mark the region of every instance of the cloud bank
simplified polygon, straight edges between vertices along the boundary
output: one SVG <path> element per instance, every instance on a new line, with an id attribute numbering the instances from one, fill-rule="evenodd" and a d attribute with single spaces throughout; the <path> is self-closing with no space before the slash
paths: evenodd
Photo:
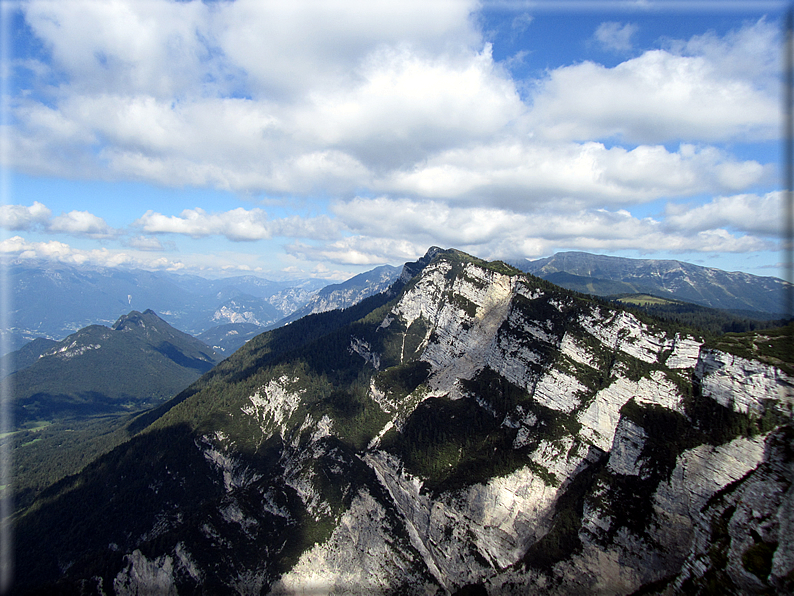
<path id="1" fill-rule="evenodd" d="M 497 61 L 481 27 L 479 3 L 444 0 L 430 3 L 409 1 L 263 3 L 255 0 L 215 3 L 144 0 L 107 2 L 32 0 L 20 6 L 34 48 L 13 64 L 21 85 L 10 106 L 13 121 L 4 131 L 10 144 L 6 166 L 29 175 L 131 181 L 174 187 L 204 187 L 299 201 L 318 201 L 327 215 L 270 217 L 264 208 L 213 210 L 190 204 L 175 216 L 151 205 L 123 230 L 112 229 L 101 216 L 77 209 L 55 216 L 42 204 L 3 206 L 3 227 L 14 230 L 120 240 L 147 252 L 167 249 L 167 237 L 224 238 L 237 243 L 285 238 L 287 254 L 310 260 L 365 264 L 416 258 L 431 243 L 467 248 L 483 256 L 541 256 L 559 247 L 601 250 L 735 252 L 773 249 L 780 230 L 772 213 L 780 196 L 756 192 L 774 181 L 776 165 L 731 151 L 739 143 L 764 143 L 780 136 L 778 25 L 763 18 L 720 36 L 708 32 L 685 40 L 667 39 L 654 49 L 636 49 L 637 24 L 606 21 L 594 29 L 591 39 L 609 51 L 633 55 L 611 67 L 585 60 L 552 68 L 527 80 L 515 79 L 507 63 Z M 530 14 L 512 17 L 510 35 L 523 34 L 537 25 Z M 666 202 L 652 218 L 631 215 L 638 206 Z"/>

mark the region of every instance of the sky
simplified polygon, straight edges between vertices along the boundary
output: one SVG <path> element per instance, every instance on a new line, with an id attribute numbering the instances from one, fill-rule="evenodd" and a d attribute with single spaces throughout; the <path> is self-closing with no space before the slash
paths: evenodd
<path id="1" fill-rule="evenodd" d="M 2 0 L 4 55 L 2 73 L 2 189 L 0 253 L 9 259 L 47 259 L 64 263 L 168 270 L 214 277 L 250 273 L 271 279 L 323 278 L 335 282 L 382 264 L 398 265 L 423 255 L 430 246 L 459 249 L 485 259 L 538 259 L 567 249 L 634 258 L 675 259 L 731 271 L 782 277 L 782 16 L 788 5 L 781 2 L 680 2 L 676 0 L 549 2 L 440 0 L 204 1 L 136 0 Z"/>

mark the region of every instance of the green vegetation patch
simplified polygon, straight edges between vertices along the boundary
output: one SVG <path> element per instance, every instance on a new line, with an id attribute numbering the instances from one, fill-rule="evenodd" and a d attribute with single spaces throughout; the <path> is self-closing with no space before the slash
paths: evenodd
<path id="1" fill-rule="evenodd" d="M 13 462 L 14 507 L 19 511 L 29 506 L 41 491 L 69 475 L 77 473 L 93 460 L 128 439 L 130 435 L 123 429 L 131 417 L 123 415 L 107 415 L 49 423 L 41 422 L 29 429 L 18 431 L 14 436 L 15 447 Z"/>
<path id="2" fill-rule="evenodd" d="M 762 318 L 754 318 L 750 315 L 735 314 L 725 310 L 710 308 L 691 303 L 655 297 L 657 301 L 651 300 L 635 299 L 626 295 L 618 295 L 611 298 L 623 305 L 628 311 L 646 321 L 649 316 L 664 323 L 666 328 L 687 334 L 703 335 L 714 338 L 727 333 L 742 333 L 781 327 L 786 323 L 781 320 L 769 320 Z"/>
<path id="3" fill-rule="evenodd" d="M 420 356 L 420 351 L 429 331 L 429 325 L 423 317 L 419 317 L 406 328 L 405 322 L 398 318 L 392 320 L 388 327 L 381 328 L 379 320 L 377 324 L 361 323 L 356 325 L 353 332 L 354 336 L 365 341 L 370 345 L 373 352 L 379 354 L 381 368 L 388 368 L 399 365 L 407 361 L 413 360 Z"/>
<path id="4" fill-rule="evenodd" d="M 778 367 L 789 375 L 794 375 L 794 324 L 790 324 L 786 327 L 741 333 L 727 333 L 723 336 L 711 339 L 704 346 L 715 349 L 748 359 L 755 359 L 770 365 Z"/>
<path id="5" fill-rule="evenodd" d="M 324 400 L 316 404 L 311 410 L 312 418 L 319 419 L 326 414 L 333 420 L 333 434 L 350 449 L 363 451 L 372 440 L 389 420 L 389 415 L 382 411 L 378 405 L 367 396 L 366 390 L 362 387 L 354 387 L 350 390 L 335 390 Z"/>
<path id="6" fill-rule="evenodd" d="M 647 436 L 639 458 L 643 461 L 641 476 L 654 480 L 654 490 L 659 481 L 669 479 L 675 467 L 678 456 L 685 451 L 706 442 L 707 436 L 701 431 L 693 427 L 689 419 L 682 414 L 654 404 L 638 404 L 632 399 L 621 408 L 621 416 L 626 417 L 646 432 Z"/>
<path id="7" fill-rule="evenodd" d="M 471 301 L 464 296 L 451 291 L 446 294 L 447 300 L 452 304 L 464 312 L 468 317 L 472 318 L 476 317 L 478 308 L 476 304 Z"/>
<path id="8" fill-rule="evenodd" d="M 530 465 L 535 473 L 550 485 L 557 486 L 557 478 L 540 465 L 532 465 L 529 455 L 543 441 L 552 441 L 577 432 L 579 427 L 573 417 L 547 408 L 537 403 L 521 388 L 514 385 L 487 367 L 471 380 L 461 380 L 461 388 L 467 396 L 461 399 L 431 398 L 425 400 L 410 414 L 399 433 L 395 430 L 384 435 L 381 448 L 399 456 L 410 473 L 424 479 L 424 489 L 434 494 L 478 483 L 484 483 L 493 477 L 508 475 L 523 466 Z M 519 406 L 523 416 L 534 417 L 536 421 L 530 431 L 532 435 L 519 450 L 513 447 L 519 429 L 501 423 L 508 414 L 517 415 Z"/>
<path id="9" fill-rule="evenodd" d="M 402 350 L 403 361 L 412 360 L 420 356 L 420 350 L 425 341 L 430 327 L 426 320 L 421 316 L 415 319 L 407 329 Z"/>
<path id="10" fill-rule="evenodd" d="M 693 384 L 693 393 L 691 398 L 685 399 L 684 405 L 687 415 L 694 423 L 691 433 L 699 431 L 703 433 L 703 442 L 713 445 L 721 445 L 739 437 L 753 437 L 770 431 L 786 421 L 785 416 L 777 411 L 774 403 L 769 400 L 766 401 L 764 415 L 758 416 L 737 412 L 732 409 L 722 405 L 710 398 L 702 396 L 698 384 Z"/>
<path id="11" fill-rule="evenodd" d="M 606 462 L 606 457 L 602 457 L 598 462 L 585 468 L 575 476 L 556 502 L 552 526 L 549 532 L 529 548 L 524 556 L 518 561 L 517 565 L 525 568 L 530 567 L 542 570 L 549 570 L 558 562 L 569 558 L 573 554 L 581 551 L 582 545 L 579 535 L 585 499 L 599 473 L 603 469 Z"/>
<path id="12" fill-rule="evenodd" d="M 394 399 L 406 396 L 411 393 L 428 378 L 431 368 L 429 363 L 418 360 L 392 367 L 377 374 L 375 378 L 376 386 L 386 394 L 390 399 Z"/>
<path id="13" fill-rule="evenodd" d="M 641 306 L 660 305 L 683 304 L 679 301 L 646 294 L 633 294 L 629 295 L 619 295 L 613 298 L 618 302 L 624 304 Z"/>
<path id="14" fill-rule="evenodd" d="M 510 276 L 523 275 L 525 274 L 519 269 L 507 264 L 499 260 L 494 261 L 490 261 L 485 264 L 486 268 L 501 274 Z"/>
<path id="15" fill-rule="evenodd" d="M 470 398 L 451 400 L 443 398 L 429 398 L 422 402 L 407 419 L 401 432 L 385 434 L 381 445 L 383 449 L 400 456 L 409 472 L 426 480 L 424 488 L 434 494 L 486 481 L 492 476 L 509 473 L 518 467 L 517 458 L 512 449 L 512 444 L 515 433 L 503 432 L 497 420 Z"/>

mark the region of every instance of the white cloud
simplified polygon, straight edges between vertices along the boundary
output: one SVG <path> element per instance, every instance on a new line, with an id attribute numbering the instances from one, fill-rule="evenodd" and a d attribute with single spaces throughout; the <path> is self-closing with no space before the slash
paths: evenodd
<path id="1" fill-rule="evenodd" d="M 594 38 L 606 49 L 611 51 L 624 52 L 631 50 L 633 46 L 632 38 L 636 33 L 638 29 L 637 25 L 629 23 L 623 24 L 616 22 L 604 22 L 599 25 L 594 34 Z"/>
<path id="2" fill-rule="evenodd" d="M 570 249 L 603 251 L 632 250 L 647 254 L 663 251 L 696 253 L 709 252 L 748 252 L 777 249 L 777 242 L 763 234 L 752 234 L 742 229 L 725 230 L 724 221 L 711 221 L 712 225 L 686 229 L 662 219 L 634 217 L 629 211 L 594 208 L 567 211 L 563 205 L 550 205 L 533 213 L 519 213 L 505 209 L 460 206 L 452 207 L 444 203 L 379 197 L 374 199 L 359 198 L 337 204 L 333 210 L 354 235 L 332 243 L 309 246 L 295 245 L 290 249 L 308 258 L 326 259 L 341 263 L 375 264 L 382 262 L 396 263 L 419 256 L 431 245 L 457 248 L 485 258 L 507 258 L 540 257 L 561 249 Z M 686 218 L 685 207 L 679 206 L 679 217 Z M 692 216 L 700 217 L 695 208 Z"/>
<path id="3" fill-rule="evenodd" d="M 545 203 L 565 199 L 572 205 L 635 204 L 668 196 L 683 196 L 700 192 L 739 190 L 768 179 L 773 170 L 752 160 L 737 162 L 730 155 L 711 147 L 699 148 L 683 144 L 676 153 L 661 146 L 640 146 L 630 150 L 617 146 L 609 148 L 599 142 L 532 145 L 512 142 L 451 150 L 441 153 L 413 168 L 393 172 L 372 184 L 374 188 L 384 192 L 409 193 L 416 196 L 480 202 L 484 199 L 490 204 L 520 211 L 530 211 Z"/>
<path id="4" fill-rule="evenodd" d="M 752 194 L 745 194 L 715 198 L 706 204 L 694 207 L 685 205 L 668 205 L 666 210 L 665 225 L 667 229 L 679 231 L 700 231 L 718 228 L 729 228 L 748 234 L 760 236 L 781 237 L 784 233 L 784 192 L 775 190 L 760 197 Z"/>
<path id="5" fill-rule="evenodd" d="M 76 265 L 92 264 L 111 267 L 122 266 L 140 266 L 144 263 L 125 252 L 113 251 L 104 248 L 91 250 L 76 249 L 67 244 L 58 241 L 38 242 L 29 242 L 18 235 L 0 242 L 0 253 L 22 259 L 46 259 Z M 178 263 L 171 263 L 169 268 L 180 268 Z"/>
<path id="6" fill-rule="evenodd" d="M 729 32 L 722 38 L 711 31 L 695 36 L 688 40 L 668 40 L 668 46 L 671 53 L 683 56 L 699 56 L 712 66 L 713 70 L 733 79 L 739 79 L 751 82 L 753 86 L 775 96 L 779 93 L 782 51 L 781 27 L 777 24 L 769 22 L 764 18 Z"/>
<path id="7" fill-rule="evenodd" d="M 173 217 L 151 209 L 131 225 L 136 231 L 130 238 L 89 212 L 73 211 L 54 217 L 44 204 L 3 206 L 4 227 L 101 238 L 115 236 L 131 250 L 91 255 L 58 243 L 31 244 L 22 251 L 78 259 L 151 259 L 144 251 L 164 250 L 156 233 L 253 241 L 277 237 L 301 239 L 288 249 L 293 256 L 361 266 L 417 258 L 431 244 L 457 247 L 487 257 L 547 254 L 557 247 L 591 250 L 760 250 L 772 247 L 776 223 L 769 214 L 775 197 L 740 194 L 770 181 L 771 165 L 738 158 L 716 144 L 775 139 L 780 133 L 778 31 L 763 20 L 719 37 L 713 34 L 666 42 L 663 49 L 647 51 L 610 68 L 586 62 L 549 70 L 541 80 L 514 81 L 508 68 L 527 53 L 497 65 L 472 14 L 477 2 L 442 1 L 300 2 L 168 2 L 164 0 L 57 1 L 32 0 L 23 5 L 27 21 L 51 61 L 20 60 L 33 84 L 11 100 L 8 165 L 21 172 L 266 193 L 290 206 L 296 196 L 331 198 L 334 216 L 269 218 L 265 210 L 240 208 L 212 213 L 196 207 Z M 718 194 L 710 204 L 672 207 L 658 220 L 634 217 L 625 209 L 649 201 Z M 633 24 L 603 23 L 594 39 L 617 51 L 630 51 L 637 29 Z M 532 22 L 520 15 L 510 30 L 518 35 Z M 221 268 L 236 258 L 208 257 Z M 517 86 L 533 90 L 527 100 L 521 100 Z"/>
<path id="8" fill-rule="evenodd" d="M 9 230 L 29 230 L 46 223 L 49 219 L 51 215 L 51 210 L 41 203 L 34 201 L 33 205 L 29 207 L 21 205 L 0 205 L 0 227 Z"/>
<path id="9" fill-rule="evenodd" d="M 521 34 L 521 33 L 525 32 L 534 19 L 534 17 L 527 13 L 522 13 L 512 19 L 511 24 L 511 30 L 515 33 Z"/>
<path id="10" fill-rule="evenodd" d="M 728 140 L 767 140 L 779 137 L 782 113 L 779 95 L 781 53 L 779 27 L 762 20 L 730 32 L 721 38 L 709 33 L 686 40 L 668 40 L 668 49 L 647 51 L 612 68 L 586 62 L 550 71 L 545 80 L 539 81 L 534 93 L 532 118 L 536 131 L 550 138 L 567 139 L 591 139 L 613 137 L 636 143 L 656 143 L 673 141 L 714 142 Z"/>
<path id="11" fill-rule="evenodd" d="M 168 216 L 149 210 L 131 225 L 150 234 L 160 234 L 165 233 L 186 235 L 195 238 L 201 238 L 211 236 L 223 236 L 232 241 L 251 241 L 268 239 L 275 235 L 291 237 L 309 237 L 325 239 L 335 236 L 339 226 L 326 216 L 311 218 L 292 217 L 274 220 L 269 220 L 266 212 L 257 208 L 249 210 L 238 208 L 226 212 L 208 213 L 200 208 L 182 210 L 181 216 Z"/>
<path id="12" fill-rule="evenodd" d="M 88 91 L 138 93 L 160 97 L 176 97 L 200 88 L 225 94 L 241 92 L 278 98 L 293 97 L 318 86 L 332 85 L 349 76 L 360 58 L 383 44 L 410 43 L 440 51 L 477 42 L 477 36 L 468 19 L 477 3 L 454 0 L 441 0 L 430 3 L 412 0 L 396 3 L 386 0 L 362 2 L 261 2 L 257 0 L 238 0 L 228 3 L 178 2 L 159 0 L 106 1 L 74 0 L 66 3 L 53 0 L 33 0 L 23 5 L 28 24 L 51 50 L 55 67 L 69 74 L 72 85 Z"/>
<path id="13" fill-rule="evenodd" d="M 65 233 L 93 238 L 109 238 L 115 236 L 115 231 L 101 218 L 86 211 L 74 211 L 64 213 L 52 219 L 47 226 L 48 231 L 55 232 Z"/>
<path id="14" fill-rule="evenodd" d="M 481 52 L 469 54 L 464 60 L 445 56 L 429 59 L 406 48 L 380 50 L 366 58 L 359 70 L 360 84 L 330 93 L 312 94 L 310 104 L 296 115 L 299 130 L 304 134 L 311 130 L 319 145 L 338 147 L 348 152 L 371 169 L 393 168 L 422 159 L 438 150 L 491 138 L 494 133 L 514 124 L 524 110 L 513 83 L 493 61 L 490 45 Z"/>
<path id="15" fill-rule="evenodd" d="M 208 213 L 200 208 L 183 210 L 180 216 L 166 216 L 150 210 L 132 224 L 150 234 L 163 233 L 182 234 L 197 238 L 215 235 L 221 235 L 235 241 L 249 241 L 270 238 L 271 234 L 268 224 L 266 212 L 258 209 L 247 211 L 241 207 L 224 213 Z"/>
<path id="16" fill-rule="evenodd" d="M 415 260 L 426 252 L 428 245 L 415 243 L 407 240 L 392 238 L 357 236 L 351 236 L 328 244 L 317 246 L 300 243 L 294 243 L 286 247 L 288 253 L 301 259 L 312 261 L 328 261 L 344 265 L 374 266 L 386 263 L 400 263 L 410 260 Z"/>
<path id="17" fill-rule="evenodd" d="M 611 69 L 587 62 L 554 70 L 536 84 L 531 105 L 522 103 L 508 69 L 495 63 L 470 13 L 477 5 L 458 2 L 268 3 L 245 0 L 228 3 L 174 3 L 155 0 L 65 3 L 41 0 L 24 4 L 28 22 L 53 56 L 52 73 L 65 79 L 58 87 L 17 97 L 12 108 L 18 124 L 8 131 L 14 168 L 37 174 L 99 177 L 278 194 L 350 196 L 359 190 L 440 197 L 477 194 L 496 205 L 507 205 L 522 196 L 626 197 L 636 192 L 640 200 L 689 194 L 739 192 L 759 179 L 762 167 L 751 161 L 740 163 L 726 155 L 710 160 L 704 142 L 778 136 L 778 95 L 757 81 L 768 79 L 777 59 L 772 25 L 756 22 L 723 38 L 703 36 L 640 55 Z M 657 143 L 689 138 L 700 148 L 692 158 L 658 149 Z M 608 149 L 589 143 L 571 144 L 570 140 L 619 137 L 642 146 Z M 676 158 L 683 163 L 683 172 L 669 174 Z M 630 26 L 620 26 L 614 34 L 629 36 Z M 728 69 L 725 55 L 734 56 L 736 65 Z M 637 172 L 650 172 L 649 180 L 641 180 Z"/>
<path id="18" fill-rule="evenodd" d="M 121 89 L 160 96 L 173 96 L 198 83 L 205 68 L 214 69 L 215 63 L 207 62 L 212 36 L 207 36 L 212 11 L 200 1 L 179 3 L 153 0 L 118 1 L 72 0 L 65 2 L 44 0 L 27 2 L 23 5 L 26 21 L 51 52 L 54 70 L 68 73 L 72 87 L 85 91 L 102 93 Z"/>
<path id="19" fill-rule="evenodd" d="M 362 58 L 384 47 L 408 46 L 434 54 L 447 52 L 458 54 L 462 49 L 477 45 L 481 41 L 469 18 L 477 3 L 468 1 L 442 0 L 428 3 L 421 0 L 350 2 L 343 1 L 319 2 L 284 2 L 264 3 L 257 0 L 239 0 L 224 6 L 215 16 L 218 29 L 218 40 L 228 59 L 246 72 L 249 86 L 255 95 L 280 98 L 301 96 L 308 90 L 355 86 L 356 70 Z"/>
<path id="20" fill-rule="evenodd" d="M 97 239 L 104 238 L 116 237 L 117 231 L 112 228 L 101 218 L 86 211 L 71 211 L 52 218 L 51 209 L 35 200 L 33 204 L 29 207 L 22 205 L 0 205 L 0 227 L 10 230 L 42 230 L 54 233 L 63 233 Z"/>
<path id="21" fill-rule="evenodd" d="M 104 267 L 121 267 L 140 268 L 149 270 L 190 271 L 199 274 L 226 275 L 238 272 L 265 273 L 261 255 L 235 252 L 198 253 L 181 255 L 177 259 L 164 256 L 154 256 L 146 251 L 132 250 L 113 250 L 105 248 L 89 250 L 75 248 L 68 244 L 56 241 L 38 242 L 31 242 L 20 236 L 15 236 L 10 238 L 0 241 L 0 255 L 19 260 L 49 260 L 75 265 L 88 265 Z M 327 277 L 338 277 L 340 272 L 328 271 Z"/>

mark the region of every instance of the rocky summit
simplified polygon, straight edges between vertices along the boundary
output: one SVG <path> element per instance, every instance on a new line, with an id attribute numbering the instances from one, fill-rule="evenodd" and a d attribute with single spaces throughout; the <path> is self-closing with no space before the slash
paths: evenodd
<path id="1" fill-rule="evenodd" d="M 785 594 L 794 592 L 794 447 L 790 367 L 782 333 L 755 333 L 733 342 L 710 341 L 595 298 L 576 294 L 500 263 L 488 263 L 453 250 L 431 249 L 426 258 L 408 266 L 393 288 L 345 310 L 312 315 L 255 338 L 168 403 L 136 420 L 130 440 L 42 494 L 17 520 L 17 593 L 97 594 Z"/>

